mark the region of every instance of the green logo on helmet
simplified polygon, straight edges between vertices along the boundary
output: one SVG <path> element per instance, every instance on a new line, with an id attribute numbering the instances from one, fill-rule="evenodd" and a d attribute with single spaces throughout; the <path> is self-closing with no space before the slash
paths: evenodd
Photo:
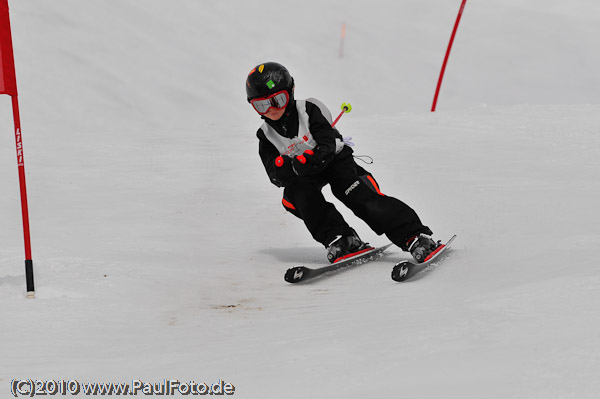
<path id="1" fill-rule="evenodd" d="M 274 86 L 275 88 L 275 83 L 271 80 L 266 83 L 266 84 L 269 89 L 273 89 Z"/>

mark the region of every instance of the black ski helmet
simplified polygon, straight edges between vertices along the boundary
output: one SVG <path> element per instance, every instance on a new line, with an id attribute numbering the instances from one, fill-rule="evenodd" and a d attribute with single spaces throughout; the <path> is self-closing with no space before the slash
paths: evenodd
<path id="1" fill-rule="evenodd" d="M 251 70 L 246 81 L 246 86 L 247 100 L 249 101 L 255 98 L 264 97 L 282 90 L 287 90 L 291 100 L 293 96 L 294 81 L 287 69 L 283 65 L 273 62 L 267 62 L 256 66 Z"/>

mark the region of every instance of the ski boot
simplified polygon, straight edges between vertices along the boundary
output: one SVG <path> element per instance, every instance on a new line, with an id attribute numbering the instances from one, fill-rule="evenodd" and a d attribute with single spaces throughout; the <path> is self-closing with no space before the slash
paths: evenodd
<path id="1" fill-rule="evenodd" d="M 364 243 L 358 236 L 355 232 L 353 235 L 343 236 L 339 236 L 333 241 L 329 245 L 327 249 L 327 257 L 330 263 L 334 263 L 339 260 L 350 254 L 354 254 L 363 250 L 369 248 L 368 243 Z"/>
<path id="2" fill-rule="evenodd" d="M 407 244 L 408 250 L 416 261 L 417 263 L 421 263 L 425 261 L 430 254 L 440 245 L 440 242 L 436 242 L 429 236 L 422 233 L 415 236 L 408 240 Z"/>

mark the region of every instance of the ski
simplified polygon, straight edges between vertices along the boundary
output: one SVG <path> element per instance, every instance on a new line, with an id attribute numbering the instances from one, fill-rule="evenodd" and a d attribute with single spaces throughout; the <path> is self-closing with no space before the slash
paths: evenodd
<path id="1" fill-rule="evenodd" d="M 288 269 L 285 274 L 284 278 L 287 283 L 296 283 L 303 282 L 339 269 L 363 264 L 376 259 L 382 256 L 383 252 L 393 244 L 388 244 L 381 247 L 370 247 L 357 253 L 341 259 L 332 264 L 316 268 L 311 268 L 304 266 L 296 266 Z"/>
<path id="2" fill-rule="evenodd" d="M 423 263 L 416 263 L 406 260 L 397 263 L 394 267 L 391 274 L 391 278 L 396 281 L 401 282 L 408 280 L 425 269 L 432 264 L 441 261 L 448 253 L 452 243 L 457 236 L 455 234 L 447 243 L 440 245 Z"/>

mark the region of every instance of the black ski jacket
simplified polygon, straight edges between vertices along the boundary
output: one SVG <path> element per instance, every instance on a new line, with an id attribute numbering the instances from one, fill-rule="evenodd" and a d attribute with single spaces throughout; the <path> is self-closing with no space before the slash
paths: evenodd
<path id="1" fill-rule="evenodd" d="M 339 144 L 343 139 L 341 134 L 331 126 L 331 122 L 324 116 L 319 106 L 309 99 L 306 103 L 306 112 L 309 118 L 309 131 L 318 144 L 314 150 L 316 163 L 311 174 L 317 174 L 326 168 L 333 158 L 350 155 L 352 151 L 350 147 L 344 146 L 340 153 L 338 149 Z M 259 154 L 271 182 L 278 187 L 285 187 L 298 178 L 294 173 L 290 173 L 288 168 L 276 168 L 275 159 L 281 155 L 279 151 L 267 138 L 261 126 L 258 130 L 257 135 L 259 142 Z M 262 117 L 268 125 L 275 129 L 278 134 L 284 137 L 291 138 L 298 136 L 299 124 L 299 117 L 295 99 L 289 104 L 283 117 L 277 121 Z"/>

